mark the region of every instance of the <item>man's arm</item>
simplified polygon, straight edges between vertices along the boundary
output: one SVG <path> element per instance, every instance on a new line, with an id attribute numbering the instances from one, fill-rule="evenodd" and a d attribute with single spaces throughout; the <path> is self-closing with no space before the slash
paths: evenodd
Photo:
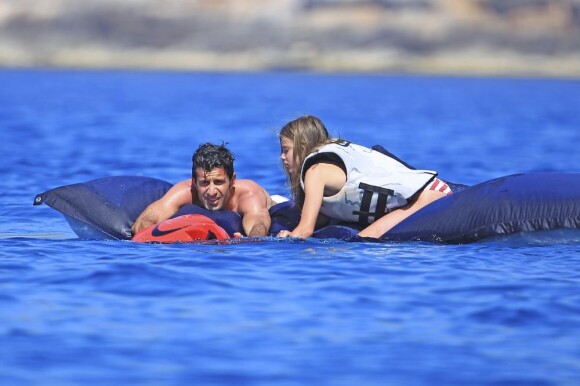
<path id="1" fill-rule="evenodd" d="M 149 205 L 136 220 L 132 227 L 132 234 L 135 234 L 144 228 L 161 222 L 169 218 L 173 215 L 183 206 L 192 203 L 191 183 L 191 179 L 188 179 L 175 184 L 163 197 Z"/>
<path id="2" fill-rule="evenodd" d="M 242 217 L 242 224 L 245 234 L 249 237 L 259 237 L 267 235 L 271 225 L 271 219 L 268 205 L 270 198 L 265 190 L 264 190 L 256 183 L 257 189 L 244 193 L 239 199 L 238 208 L 238 212 Z"/>
<path id="3" fill-rule="evenodd" d="M 257 237 L 266 236 L 270 228 L 271 222 L 271 218 L 269 212 L 266 210 L 265 212 L 248 214 L 244 215 L 242 224 L 245 232 L 249 237 Z"/>

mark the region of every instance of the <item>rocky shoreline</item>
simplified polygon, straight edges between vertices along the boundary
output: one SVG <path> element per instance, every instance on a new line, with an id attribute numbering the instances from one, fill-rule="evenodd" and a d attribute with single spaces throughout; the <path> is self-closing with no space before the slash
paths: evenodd
<path id="1" fill-rule="evenodd" d="M 149 0 L 96 0 L 89 5 L 70 0 L 44 0 L 41 7 L 27 1 L 0 0 L 0 67 L 37 67 L 114 69 L 119 68 L 212 71 L 270 71 L 293 70 L 341 72 L 452 74 L 567 77 L 580 78 L 580 0 L 521 0 L 508 7 L 505 2 L 489 0 L 372 0 L 281 0 L 277 2 L 261 0 L 167 0 L 162 3 Z"/>
<path id="2" fill-rule="evenodd" d="M 481 50 L 468 53 L 448 52 L 440 52 L 432 55 L 415 57 L 391 51 L 373 52 L 355 50 L 336 52 L 329 54 L 312 54 L 307 57 L 278 52 L 267 53 L 239 52 L 220 53 L 216 52 L 162 51 L 137 50 L 129 51 L 120 51 L 96 47 L 85 47 L 71 50 L 64 49 L 41 55 L 0 50 L 0 66 L 7 68 L 58 68 L 81 69 L 128 69 L 151 70 L 193 71 L 307 71 L 345 73 L 355 72 L 370 73 L 408 73 L 449 75 L 506 76 L 580 78 L 580 55 L 574 55 L 553 57 Z"/>

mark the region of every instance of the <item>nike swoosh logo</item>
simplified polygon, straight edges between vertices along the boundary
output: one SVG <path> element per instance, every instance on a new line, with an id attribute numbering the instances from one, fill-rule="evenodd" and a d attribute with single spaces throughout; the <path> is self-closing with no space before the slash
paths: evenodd
<path id="1" fill-rule="evenodd" d="M 160 237 L 174 232 L 182 229 L 186 227 L 179 227 L 171 229 L 165 230 L 166 231 L 162 230 L 159 229 L 159 225 L 157 225 L 152 231 L 152 233 L 151 233 L 153 237 Z"/>

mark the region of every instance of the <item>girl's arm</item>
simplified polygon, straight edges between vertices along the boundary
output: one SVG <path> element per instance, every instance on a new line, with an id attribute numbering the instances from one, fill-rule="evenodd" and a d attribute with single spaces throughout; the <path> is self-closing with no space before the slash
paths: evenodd
<path id="1" fill-rule="evenodd" d="M 304 187 L 305 197 L 301 215 L 300 221 L 296 228 L 288 235 L 291 237 L 295 237 L 306 238 L 311 236 L 314 232 L 323 197 L 325 184 L 325 179 L 321 172 L 320 164 L 316 164 L 309 168 L 304 177 Z"/>
<path id="2" fill-rule="evenodd" d="M 324 194 L 332 195 L 339 191 L 345 183 L 346 177 L 343 171 L 335 165 L 324 163 L 320 163 L 314 165 L 307 170 L 304 179 L 304 186 L 305 198 L 300 221 L 296 228 L 291 232 L 285 231 L 281 231 L 278 236 L 281 237 L 298 237 L 303 238 L 310 237 L 314 232 L 322 203 Z"/>

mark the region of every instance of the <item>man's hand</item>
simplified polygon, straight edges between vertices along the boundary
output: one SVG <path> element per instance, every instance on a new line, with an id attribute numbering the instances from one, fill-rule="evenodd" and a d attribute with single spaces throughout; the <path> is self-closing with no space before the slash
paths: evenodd
<path id="1" fill-rule="evenodd" d="M 192 203 L 191 180 L 188 179 L 175 184 L 162 198 L 150 204 L 136 220 L 131 229 L 133 235 L 134 235 L 146 227 L 157 224 L 171 217 L 184 205 Z"/>
<path id="2" fill-rule="evenodd" d="M 134 235 L 143 229 L 149 226 L 154 225 L 160 222 L 159 216 L 159 212 L 156 208 L 155 202 L 146 208 L 137 219 L 133 225 L 131 229 L 132 235 Z"/>

